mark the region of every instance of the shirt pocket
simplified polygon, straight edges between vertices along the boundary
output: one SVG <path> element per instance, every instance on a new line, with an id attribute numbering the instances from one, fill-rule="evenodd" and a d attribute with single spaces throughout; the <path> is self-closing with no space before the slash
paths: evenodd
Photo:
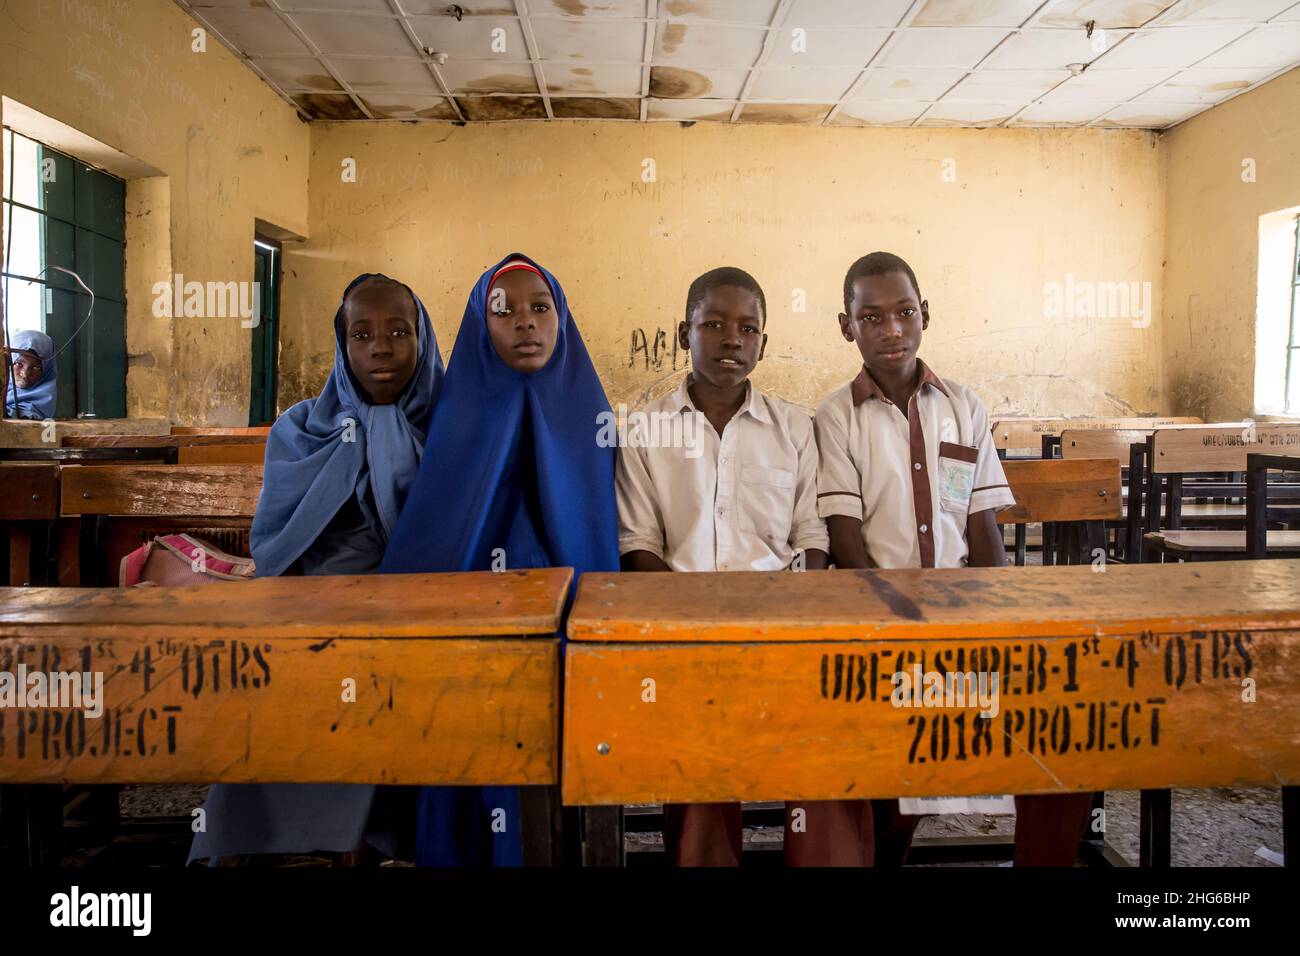
<path id="1" fill-rule="evenodd" d="M 739 475 L 738 494 L 742 517 L 741 528 L 765 540 L 775 550 L 787 543 L 792 523 L 795 492 L 796 476 L 795 471 L 742 463 Z"/>
<path id="2" fill-rule="evenodd" d="M 938 470 L 939 498 L 942 510 L 959 514 L 968 514 L 978 456 L 978 448 L 942 440 L 939 447 Z"/>

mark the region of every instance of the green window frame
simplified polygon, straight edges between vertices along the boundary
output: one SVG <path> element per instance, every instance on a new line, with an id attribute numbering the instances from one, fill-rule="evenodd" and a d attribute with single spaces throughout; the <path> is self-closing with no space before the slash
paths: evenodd
<path id="1" fill-rule="evenodd" d="M 31 283 L 40 288 L 40 327 L 56 341 L 58 376 L 56 418 L 125 418 L 126 355 L 124 265 L 125 181 L 5 127 L 2 132 L 6 172 L 0 214 L 5 228 L 5 254 L 0 280 L 4 285 L 7 328 L 35 326 L 30 318 L 18 325 L 11 305 L 18 297 L 11 292 Z M 35 183 L 16 183 L 15 149 L 20 145 L 36 147 Z M 22 256 L 27 268 L 12 266 L 11 242 L 25 242 L 35 231 L 38 257 Z M 94 293 L 94 303 L 71 275 L 54 270 L 53 265 L 74 271 Z"/>

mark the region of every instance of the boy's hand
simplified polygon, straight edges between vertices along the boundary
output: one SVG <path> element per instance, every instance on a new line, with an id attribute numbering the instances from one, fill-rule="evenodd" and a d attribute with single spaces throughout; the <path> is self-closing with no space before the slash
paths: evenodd
<path id="1" fill-rule="evenodd" d="M 990 508 L 968 515 L 967 531 L 968 551 L 968 567 L 1004 567 L 1007 562 L 1005 546 L 1000 528 L 996 521 L 996 512 Z"/>
<path id="2" fill-rule="evenodd" d="M 837 568 L 844 569 L 875 567 L 867 553 L 862 534 L 862 520 L 844 515 L 833 515 L 826 518 L 830 538 L 831 552 L 830 556 Z"/>
<path id="3" fill-rule="evenodd" d="M 671 572 L 671 568 L 659 557 L 651 552 L 640 550 L 636 550 L 621 555 L 620 562 L 622 572 Z"/>
<path id="4" fill-rule="evenodd" d="M 829 557 L 826 552 L 819 549 L 807 549 L 803 552 L 804 558 L 804 570 L 823 570 L 828 568 L 829 564 Z"/>

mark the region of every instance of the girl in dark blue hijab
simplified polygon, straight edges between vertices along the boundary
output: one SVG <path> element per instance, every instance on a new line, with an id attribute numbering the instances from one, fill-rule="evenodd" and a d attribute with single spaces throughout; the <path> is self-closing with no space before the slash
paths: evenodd
<path id="1" fill-rule="evenodd" d="M 319 396 L 294 405 L 276 420 L 268 436 L 262 490 L 252 528 L 251 547 L 258 576 L 376 573 L 418 464 L 444 371 L 432 325 L 423 304 L 406 285 L 385 276 L 366 273 L 347 285 L 334 319 L 335 351 L 333 370 Z M 208 826 L 194 839 L 189 859 L 262 854 L 330 852 L 352 856 L 367 843 L 388 857 L 410 858 L 413 833 L 409 817 L 415 794 L 412 790 L 348 784 L 217 785 L 211 787 L 206 804 Z"/>
<path id="2" fill-rule="evenodd" d="M 418 472 L 384 556 L 381 571 L 402 573 L 572 566 L 576 573 L 618 570 L 613 447 L 603 447 L 596 438 L 610 407 L 560 286 L 552 275 L 522 254 L 512 254 L 482 275 L 469 297 Z M 424 866 L 521 865 L 522 855 L 518 790 L 511 787 L 424 787 L 419 798 L 416 861 Z"/>

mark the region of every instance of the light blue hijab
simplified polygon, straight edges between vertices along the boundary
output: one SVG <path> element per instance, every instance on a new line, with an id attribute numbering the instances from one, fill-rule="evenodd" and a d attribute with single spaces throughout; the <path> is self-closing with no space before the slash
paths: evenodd
<path id="1" fill-rule="evenodd" d="M 316 540 L 350 497 L 354 495 L 368 524 L 387 541 L 391 536 L 406 495 L 417 471 L 431 414 L 439 393 L 444 371 L 433 328 L 424 305 L 409 288 L 419 313 L 417 370 L 395 404 L 373 406 L 364 402 L 346 361 L 344 302 L 351 291 L 365 280 L 388 277 L 363 273 L 346 287 L 334 320 L 336 344 L 333 369 L 320 395 L 292 406 L 274 422 L 267 440 L 263 485 L 251 532 L 251 547 L 258 577 L 282 575 Z"/>
<path id="2" fill-rule="evenodd" d="M 53 338 L 40 331 L 32 330 L 22 330 L 11 333 L 9 347 L 13 350 L 33 351 L 39 358 L 43 367 L 43 375 L 36 385 L 26 389 L 18 387 L 12 378 L 5 387 L 5 416 L 11 418 L 44 420 L 55 416 L 57 368 Z"/>

